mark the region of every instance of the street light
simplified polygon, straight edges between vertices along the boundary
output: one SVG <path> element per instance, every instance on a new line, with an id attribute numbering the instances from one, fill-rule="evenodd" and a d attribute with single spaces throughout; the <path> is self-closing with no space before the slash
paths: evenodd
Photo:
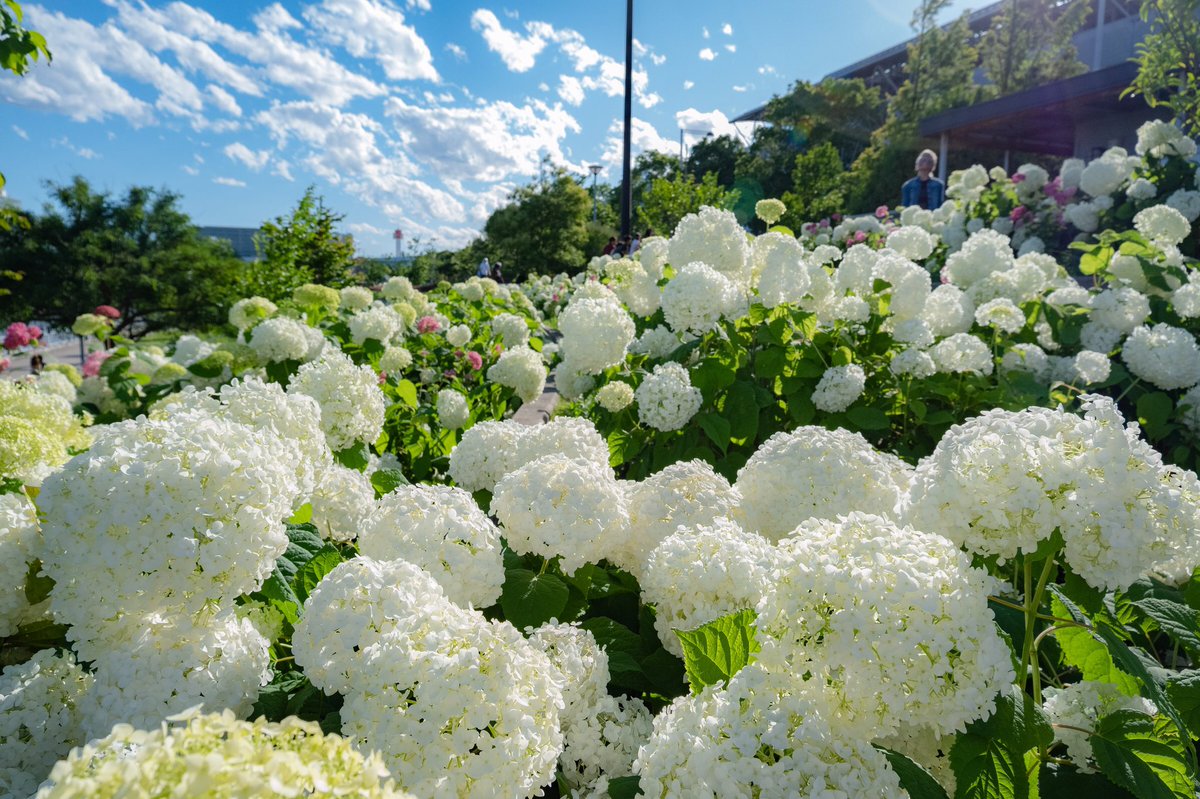
<path id="1" fill-rule="evenodd" d="M 593 164 L 588 167 L 593 177 L 592 191 L 593 209 L 592 221 L 595 222 L 597 218 L 596 187 L 596 182 L 598 174 L 602 169 L 602 166 Z"/>

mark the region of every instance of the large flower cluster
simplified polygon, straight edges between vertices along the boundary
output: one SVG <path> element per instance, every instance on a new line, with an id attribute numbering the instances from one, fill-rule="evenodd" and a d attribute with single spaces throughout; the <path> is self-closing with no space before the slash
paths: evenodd
<path id="1" fill-rule="evenodd" d="M 667 261 L 678 269 L 695 262 L 706 264 L 736 286 L 747 289 L 751 280 L 750 247 L 746 235 L 732 212 L 704 206 L 699 213 L 686 215 L 679 223 L 670 240 Z"/>
<path id="2" fill-rule="evenodd" d="M 558 318 L 558 326 L 563 335 L 561 347 L 565 362 L 570 362 L 577 371 L 589 374 L 600 372 L 623 361 L 627 350 L 635 335 L 635 326 L 629 315 L 618 302 L 601 299 L 578 298 L 573 300 Z"/>
<path id="3" fill-rule="evenodd" d="M 529 347 L 522 345 L 504 351 L 496 363 L 487 370 L 488 379 L 513 389 L 522 402 L 531 402 L 541 395 L 545 387 L 547 371 L 541 355 Z"/>
<path id="4" fill-rule="evenodd" d="M 29 561 L 36 557 L 40 549 L 40 537 L 36 515 L 36 509 L 24 493 L 0 494 L 0 639 L 15 633 L 28 608 L 25 589 Z"/>
<path id="5" fill-rule="evenodd" d="M 69 401 L 52 393 L 38 391 L 32 386 L 0 379 L 0 479 L 15 479 L 27 485 L 37 486 L 49 475 L 68 461 L 73 452 L 85 449 L 92 438 L 73 413 Z"/>
<path id="6" fill-rule="evenodd" d="M 665 322 L 677 333 L 700 335 L 713 328 L 722 318 L 735 316 L 746 305 L 742 293 L 737 285 L 721 273 L 702 262 L 693 262 L 682 266 L 675 277 L 663 288 L 661 301 Z"/>
<path id="7" fill-rule="evenodd" d="M 263 363 L 270 363 L 288 361 L 304 361 L 315 357 L 325 345 L 325 339 L 320 331 L 296 320 L 284 317 L 274 317 L 255 326 L 251 334 L 249 344 Z"/>
<path id="8" fill-rule="evenodd" d="M 346 356 L 337 350 L 328 350 L 318 360 L 302 365 L 288 387 L 289 393 L 305 395 L 318 401 L 321 412 L 321 427 L 331 450 L 338 451 L 348 448 L 360 441 L 371 443 L 377 439 L 382 429 L 385 411 L 385 400 L 379 389 L 377 376 L 368 365 L 357 366 Z"/>
<path id="9" fill-rule="evenodd" d="M 453 605 L 429 573 L 404 560 L 378 561 L 362 557 L 340 564 L 313 590 L 293 639 L 293 654 L 313 684 L 329 693 L 342 692 L 346 698 L 341 713 L 343 734 L 363 748 L 379 751 L 404 788 L 420 795 L 496 795 L 529 796 L 551 780 L 563 744 L 558 715 L 563 705 L 562 674 L 508 623 L 487 621 L 479 613 Z"/>
<path id="10" fill-rule="evenodd" d="M 639 418 L 642 423 L 661 431 L 672 431 L 683 427 L 700 409 L 702 402 L 701 391 L 692 385 L 688 371 L 677 363 L 666 363 L 655 366 L 651 374 L 644 379 L 635 392 Z"/>

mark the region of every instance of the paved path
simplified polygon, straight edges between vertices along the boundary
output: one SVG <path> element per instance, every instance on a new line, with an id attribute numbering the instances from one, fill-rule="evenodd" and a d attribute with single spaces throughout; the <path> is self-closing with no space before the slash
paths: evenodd
<path id="1" fill-rule="evenodd" d="M 547 380 L 546 387 L 542 395 L 533 401 L 523 404 L 513 416 L 514 421 L 530 426 L 535 426 L 547 423 L 551 417 L 559 399 L 559 395 L 554 385 L 552 375 Z"/>
<path id="2" fill-rule="evenodd" d="M 38 348 L 19 356 L 11 357 L 12 365 L 0 377 L 12 379 L 18 379 L 30 374 L 30 360 L 33 354 L 42 354 L 45 363 L 70 363 L 78 368 L 82 367 L 82 360 L 80 356 L 80 344 L 78 338 L 52 345 Z"/>

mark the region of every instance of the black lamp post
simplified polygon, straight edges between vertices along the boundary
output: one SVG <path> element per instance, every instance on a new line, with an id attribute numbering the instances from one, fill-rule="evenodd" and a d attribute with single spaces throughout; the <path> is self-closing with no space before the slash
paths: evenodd
<path id="1" fill-rule="evenodd" d="M 632 187 L 631 182 L 631 117 L 632 85 L 633 35 L 633 0 L 627 0 L 625 65 L 624 120 L 623 143 L 623 159 L 621 193 L 621 237 L 628 235 L 631 229 Z"/>

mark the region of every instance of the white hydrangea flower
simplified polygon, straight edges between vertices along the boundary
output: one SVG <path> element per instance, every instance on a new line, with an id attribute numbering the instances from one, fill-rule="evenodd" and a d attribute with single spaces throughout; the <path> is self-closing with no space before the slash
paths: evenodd
<path id="1" fill-rule="evenodd" d="M 33 386 L 36 391 L 61 397 L 73 405 L 78 394 L 75 387 L 67 376 L 61 372 L 47 370 L 36 376 Z"/>
<path id="2" fill-rule="evenodd" d="M 504 571 L 499 530 L 464 489 L 442 486 L 406 486 L 400 486 L 377 502 L 373 511 L 363 522 L 359 539 L 359 549 L 363 555 L 380 561 L 402 559 L 423 568 L 441 584 L 447 597 L 453 602 L 478 608 L 489 607 L 498 600 L 504 579 Z"/>
<path id="3" fill-rule="evenodd" d="M 768 226 L 773 225 L 786 213 L 786 206 L 781 200 L 774 198 L 766 198 L 756 202 L 755 209 L 756 216 L 765 222 Z"/>
<path id="4" fill-rule="evenodd" d="M 1011 334 L 1019 332 L 1025 325 L 1025 314 L 1017 305 L 1007 298 L 998 298 L 983 304 L 976 309 L 975 318 L 978 324 Z"/>
<path id="5" fill-rule="evenodd" d="M 1137 134 L 1137 142 L 1135 150 L 1138 155 L 1148 155 L 1153 158 L 1159 159 L 1169 156 L 1177 156 L 1188 158 L 1196 154 L 1197 149 L 1195 141 L 1186 136 L 1172 121 L 1150 120 L 1139 127 Z"/>
<path id="6" fill-rule="evenodd" d="M 501 479 L 495 489 L 490 511 L 500 521 L 508 545 L 518 554 L 533 553 L 548 559 L 560 556 L 560 568 L 569 576 L 586 564 L 598 562 L 605 557 L 608 539 L 623 539 L 629 522 L 625 496 L 609 468 L 591 461 L 577 460 L 561 452 L 537 458 Z"/>
<path id="7" fill-rule="evenodd" d="M 1154 183 L 1144 178 L 1138 178 L 1131 182 L 1126 191 L 1126 196 L 1135 201 L 1142 201 L 1154 198 L 1157 194 L 1157 188 Z"/>
<path id="8" fill-rule="evenodd" d="M 359 471 L 334 463 L 323 470 L 310 500 L 312 515 L 311 523 L 328 539 L 340 542 L 352 541 L 359 536 L 365 520 L 372 512 L 375 499 L 374 489 L 368 477 Z"/>
<path id="9" fill-rule="evenodd" d="M 661 275 L 655 276 L 645 270 L 639 261 L 623 258 L 609 263 L 605 270 L 605 277 L 610 280 L 613 291 L 635 316 L 650 317 L 660 307 L 661 291 L 657 284 Z"/>
<path id="10" fill-rule="evenodd" d="M 923 228 L 915 226 L 905 226 L 893 230 L 889 235 L 887 241 L 887 246 L 904 257 L 914 261 L 923 261 L 931 255 L 937 243 L 937 239 Z"/>
<path id="11" fill-rule="evenodd" d="M 501 339 L 506 347 L 513 347 L 527 344 L 530 336 L 530 329 L 524 317 L 509 313 L 503 313 L 492 319 L 490 323 L 493 334 Z"/>
<path id="12" fill-rule="evenodd" d="M 1167 205 L 1154 205 L 1139 211 L 1134 217 L 1133 222 L 1136 230 L 1149 239 L 1161 245 L 1177 245 L 1189 236 L 1191 231 L 1191 222 L 1179 211 Z"/>
<path id="13" fill-rule="evenodd" d="M 1116 192 L 1127 179 L 1132 171 L 1132 167 L 1128 164 L 1127 153 L 1122 147 L 1112 147 L 1098 158 L 1092 160 L 1082 171 L 1079 178 L 1079 187 L 1087 194 L 1094 198 L 1106 197 Z"/>
<path id="14" fill-rule="evenodd" d="M 944 279 L 965 290 L 996 272 L 1003 272 L 1013 268 L 1014 258 L 1009 238 L 987 228 L 974 233 L 958 251 L 949 255 L 941 273 Z"/>
<path id="15" fill-rule="evenodd" d="M 669 239 L 659 236 L 653 236 L 643 241 L 636 254 L 641 265 L 648 275 L 656 281 L 662 278 L 663 268 L 668 262 L 670 245 Z"/>
<path id="16" fill-rule="evenodd" d="M 791 264 L 788 259 L 780 257 L 772 257 L 766 260 L 758 279 L 757 290 L 762 303 L 766 308 L 774 308 L 782 304 L 799 304 L 809 292 L 811 281 L 809 266 L 801 260 Z"/>
<path id="17" fill-rule="evenodd" d="M 302 365 L 287 388 L 289 393 L 306 395 L 316 399 L 321 408 L 321 425 L 331 450 L 336 452 L 347 448 L 359 441 L 374 443 L 382 430 L 386 404 L 374 371 L 367 365 L 357 366 L 345 355 L 335 349 L 325 351 L 318 360 Z"/>
<path id="18" fill-rule="evenodd" d="M 908 797 L 884 755 L 865 740 L 846 734 L 828 721 L 827 705 L 818 692 L 798 689 L 791 675 L 773 674 L 752 663 L 734 676 L 727 689 L 711 685 L 698 694 L 678 698 L 654 719 L 652 736 L 640 753 L 633 769 L 640 775 L 641 790 L 646 796 L 751 798 L 756 797 Z"/>
<path id="19" fill-rule="evenodd" d="M 1200 383 L 1187 391 L 1180 397 L 1177 403 L 1177 412 L 1181 421 L 1194 436 L 1200 437 Z"/>
<path id="20" fill-rule="evenodd" d="M 1042 348 L 1034 344 L 1026 344 L 1020 343 L 1014 345 L 1005 352 L 1000 365 L 1001 371 L 1007 373 L 1017 371 L 1031 373 L 1036 379 L 1044 381 L 1049 378 L 1049 361 L 1046 354 Z"/>
<path id="21" fill-rule="evenodd" d="M 384 298 L 390 301 L 397 302 L 406 301 L 412 297 L 416 291 L 408 277 L 401 276 L 392 276 L 383 284 L 381 293 Z"/>
<path id="22" fill-rule="evenodd" d="M 459 324 L 450 327 L 446 332 L 446 339 L 447 343 L 454 347 L 462 347 L 471 341 L 472 335 L 470 327 L 464 324 Z"/>
<path id="23" fill-rule="evenodd" d="M 258 323 L 274 315 L 278 309 L 276 305 L 266 298 L 256 296 L 254 297 L 240 299 L 231 306 L 228 315 L 228 322 L 241 333 Z"/>
<path id="24" fill-rule="evenodd" d="M 832 695 L 831 710 L 839 725 L 869 738 L 891 733 L 902 723 L 928 725 L 941 735 L 959 731 L 969 722 L 991 714 L 997 693 L 1014 679 L 1010 651 L 997 632 L 986 599 L 993 580 L 983 570 L 972 568 L 970 557 L 945 537 L 909 529 L 877 516 L 856 512 L 834 520 L 808 520 L 780 544 L 781 560 L 777 579 L 758 607 L 758 627 L 766 635 L 759 661 L 786 674 L 808 673 Z"/>
<path id="25" fill-rule="evenodd" d="M 607 556 L 609 560 L 629 571 L 640 580 L 644 579 L 647 559 L 655 547 L 681 526 L 688 528 L 712 524 L 717 518 L 729 516 L 741 501 L 741 493 L 703 461 L 693 460 L 673 464 L 643 480 L 626 485 L 630 524 L 628 538 L 618 546 L 614 546 Z"/>
<path id="26" fill-rule="evenodd" d="M 374 296 L 370 289 L 359 286 L 349 286 L 340 290 L 340 300 L 341 308 L 346 311 L 352 313 L 369 307 L 374 301 Z"/>
<path id="27" fill-rule="evenodd" d="M 24 664 L 6 666 L 0 676 L 0 792 L 7 796 L 25 797 L 34 795 L 57 760 L 66 756 L 72 748 L 83 742 L 78 703 L 91 687 L 93 677 L 81 669 L 70 654 L 60 655 L 50 648 L 38 652 Z"/>
<path id="28" fill-rule="evenodd" d="M 405 326 L 404 320 L 392 307 L 377 303 L 358 310 L 349 320 L 348 324 L 354 343 L 361 346 L 369 339 L 385 344 L 393 343 L 402 337 Z"/>
<path id="29" fill-rule="evenodd" d="M 296 320 L 282 317 L 275 317 L 258 324 L 252 331 L 249 344 L 262 361 L 269 363 L 289 360 L 298 361 L 307 359 L 311 346 L 307 325 Z"/>
<path id="30" fill-rule="evenodd" d="M 580 399 L 596 387 L 596 379 L 593 375 L 580 371 L 572 361 L 564 359 L 554 368 L 554 379 L 555 387 L 560 396 L 569 401 L 574 401 Z"/>
<path id="31" fill-rule="evenodd" d="M 450 454 L 449 465 L 450 476 L 458 486 L 472 492 L 483 490 L 492 491 L 503 476 L 517 469 L 522 463 L 519 459 L 519 442 L 533 432 L 530 428 L 510 420 L 506 421 L 484 421 L 476 424 L 463 433 L 462 437 Z"/>
<path id="32" fill-rule="evenodd" d="M 1098 352 L 1108 353 L 1115 349 L 1124 337 L 1126 331 L 1113 328 L 1094 319 L 1089 319 L 1080 330 L 1080 345 L 1085 349 Z"/>
<path id="33" fill-rule="evenodd" d="M 641 699 L 624 696 L 617 697 L 603 695 L 590 714 L 576 720 L 563 722 L 564 749 L 559 759 L 559 769 L 566 784 L 574 787 L 573 796 L 594 796 L 598 799 L 608 795 L 608 780 L 632 775 L 634 762 L 641 748 L 649 740 L 652 729 L 652 715 Z"/>
<path id="34" fill-rule="evenodd" d="M 881 293 L 890 295 L 889 310 L 893 320 L 899 321 L 917 317 L 922 311 L 931 293 L 929 274 L 925 269 L 903 257 L 885 251 L 876 260 L 872 274 L 872 283 L 882 280 L 890 287 Z"/>
<path id="35" fill-rule="evenodd" d="M 598 373 L 609 367 L 623 363 L 628 346 L 635 336 L 636 329 L 632 319 L 619 303 L 598 299 L 576 299 L 559 315 L 558 326 L 563 336 L 561 347 L 565 358 L 573 362 L 578 370 L 592 374 Z"/>
<path id="36" fill-rule="evenodd" d="M 691 262 L 679 268 L 675 277 L 662 289 L 661 303 L 665 321 L 676 333 L 701 335 L 711 329 L 723 318 L 736 318 L 744 311 L 745 299 L 741 288 L 719 272 L 702 262 Z"/>
<path id="37" fill-rule="evenodd" d="M 676 363 L 671 362 L 655 366 L 651 374 L 644 379 L 635 392 L 640 423 L 665 432 L 679 429 L 688 423 L 699 410 L 702 404 L 701 391 L 692 385 L 687 369 Z"/>
<path id="38" fill-rule="evenodd" d="M 617 413 L 630 405 L 634 399 L 634 390 L 629 384 L 615 379 L 601 387 L 596 394 L 596 400 L 601 407 L 612 413 Z"/>
<path id="39" fill-rule="evenodd" d="M 928 352 L 941 372 L 965 372 L 984 376 L 991 375 L 994 369 L 992 354 L 986 344 L 975 336 L 965 333 L 960 333 L 943 340 L 932 347 Z"/>
<path id="40" fill-rule="evenodd" d="M 452 430 L 461 428 L 466 425 L 470 418 L 470 409 L 466 397 L 460 392 L 453 389 L 444 388 L 438 391 L 436 402 L 436 409 L 439 424 L 444 428 Z"/>
<path id="41" fill-rule="evenodd" d="M 0 494 L 0 638 L 5 638 L 15 633 L 28 606 L 25 590 L 29 561 L 40 556 L 41 543 L 35 508 L 24 493 Z"/>
<path id="42" fill-rule="evenodd" d="M 812 398 L 814 406 L 819 410 L 832 413 L 844 411 L 861 395 L 865 387 L 866 375 L 861 366 L 854 364 L 827 368 L 813 391 Z"/>
<path id="43" fill-rule="evenodd" d="M 935 337 L 943 337 L 967 332 L 974 322 L 975 305 L 968 295 L 956 286 L 949 284 L 942 284 L 932 291 L 926 300 L 921 317 L 927 324 Z"/>
<path id="44" fill-rule="evenodd" d="M 805 273 L 805 253 L 803 247 L 794 237 L 775 232 L 769 232 L 760 236 L 755 237 L 751 244 L 751 262 L 752 284 L 758 287 L 764 274 L 770 272 L 779 277 L 793 273 Z"/>
<path id="45" fill-rule="evenodd" d="M 1126 338 L 1122 350 L 1122 358 L 1135 376 L 1165 390 L 1186 389 L 1200 382 L 1200 348 L 1190 332 L 1161 323 L 1151 327 L 1138 327 Z"/>
<path id="46" fill-rule="evenodd" d="M 1089 730 L 1095 731 L 1101 718 L 1119 710 L 1131 710 L 1151 716 L 1158 714 L 1157 706 L 1150 700 L 1143 697 L 1131 697 L 1123 694 L 1115 684 L 1093 681 L 1082 681 L 1059 688 L 1048 687 L 1043 690 L 1043 710 L 1054 729 L 1056 741 L 1063 743 L 1073 764 L 1083 773 L 1095 773 Z"/>
<path id="47" fill-rule="evenodd" d="M 678 224 L 669 244 L 668 261 L 677 271 L 687 264 L 700 261 L 718 272 L 743 291 L 749 288 L 751 280 L 750 247 L 745 233 L 732 212 L 704 206 L 699 213 L 686 215 Z"/>
<path id="48" fill-rule="evenodd" d="M 501 385 L 510 387 L 523 402 L 530 402 L 538 398 L 544 390 L 547 373 L 546 367 L 539 353 L 526 346 L 519 346 L 504 350 L 497 362 L 487 370 L 487 378 Z"/>
<path id="49" fill-rule="evenodd" d="M 630 344 L 629 352 L 636 354 L 645 354 L 654 359 L 661 359 L 665 358 L 677 349 L 683 343 L 678 335 L 663 324 L 644 331 L 641 336 Z"/>
<path id="50" fill-rule="evenodd" d="M 122 723 L 101 739 L 74 750 L 52 769 L 49 780 L 38 796 L 44 799 L 67 799 L 71 797 L 154 796 L 203 793 L 248 799 L 284 796 L 351 795 L 365 799 L 413 799 L 410 795 L 396 790 L 378 754 L 362 755 L 340 736 L 322 733 L 318 725 L 292 716 L 276 724 L 261 718 L 253 722 L 238 721 L 231 711 L 206 715 L 191 712 L 174 717 L 171 725 L 151 725 L 144 731 Z"/>
<path id="51" fill-rule="evenodd" d="M 932 358 L 925 352 L 918 349 L 905 349 L 893 356 L 889 364 L 889 369 L 896 375 L 910 375 L 918 379 L 922 379 L 931 376 L 936 373 L 937 367 Z"/>
<path id="52" fill-rule="evenodd" d="M 674 630 L 693 630 L 719 617 L 747 608 L 755 607 L 772 581 L 772 572 L 777 568 L 778 552 L 762 535 L 747 531 L 729 519 L 717 518 L 710 523 L 678 528 L 649 553 L 641 582 L 643 602 L 656 605 L 655 628 L 664 649 L 682 657 L 682 646 Z"/>
<path id="53" fill-rule="evenodd" d="M 1084 201 L 1070 204 L 1063 209 L 1064 218 L 1082 232 L 1087 233 L 1095 232 L 1099 227 L 1100 222 L 1099 218 L 1100 208 L 1095 202 Z"/>
<path id="54" fill-rule="evenodd" d="M 413 357 L 410 351 L 402 346 L 388 346 L 380 357 L 379 369 L 389 375 L 400 375 L 413 364 Z"/>
<path id="55" fill-rule="evenodd" d="M 739 472 L 735 485 L 743 499 L 733 515 L 745 529 L 757 532 L 776 542 L 807 518 L 827 518 L 857 510 L 890 515 L 895 511 L 908 487 L 913 469 L 895 456 L 879 452 L 858 433 L 840 429 L 829 430 L 816 426 L 802 426 L 790 432 L 779 432 L 764 441 Z"/>
<path id="56" fill-rule="evenodd" d="M 1070 285 L 1057 288 L 1045 296 L 1045 303 L 1060 308 L 1066 306 L 1089 307 L 1092 294 L 1086 289 L 1078 285 Z"/>
<path id="57" fill-rule="evenodd" d="M 1075 356 L 1073 364 L 1074 372 L 1083 385 L 1089 385 L 1103 382 L 1108 379 L 1111 369 L 1111 359 L 1104 353 L 1087 350 L 1083 350 Z"/>
<path id="58" fill-rule="evenodd" d="M 551 663 L 562 673 L 564 680 L 562 691 L 564 706 L 559 717 L 565 724 L 581 720 L 594 710 L 607 694 L 607 687 L 610 677 L 608 653 L 596 642 L 594 635 L 579 625 L 550 622 L 532 630 L 529 635 L 529 643 L 547 655 Z"/>
<path id="59" fill-rule="evenodd" d="M 1200 216 L 1200 191 L 1180 189 L 1171 194 L 1165 201 L 1166 205 L 1182 214 L 1189 223 L 1194 223 Z"/>

